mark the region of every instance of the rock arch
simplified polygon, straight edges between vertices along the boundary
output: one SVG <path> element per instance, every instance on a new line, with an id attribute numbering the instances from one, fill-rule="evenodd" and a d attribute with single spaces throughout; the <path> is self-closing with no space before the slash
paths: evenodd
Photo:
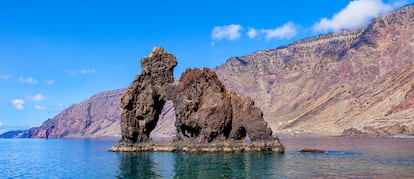
<path id="1" fill-rule="evenodd" d="M 232 149 L 224 147 L 213 149 L 213 151 L 229 150 L 276 151 L 283 151 L 283 147 L 276 138 L 272 138 L 272 132 L 264 120 L 262 111 L 254 106 L 254 102 L 249 98 L 243 99 L 223 85 L 215 72 L 207 68 L 201 69 L 187 69 L 182 75 L 178 83 L 174 83 L 173 69 L 177 64 L 176 58 L 160 47 L 155 47 L 149 56 L 141 59 L 142 73 L 136 76 L 121 100 L 122 111 L 121 116 L 121 128 L 122 138 L 119 144 L 115 146 L 110 150 L 117 151 L 153 150 L 182 151 L 190 150 L 180 145 L 196 144 L 200 145 L 193 150 L 203 150 L 210 151 L 208 143 L 215 142 L 227 145 L 225 141 L 235 141 L 239 147 Z M 172 100 L 176 119 L 175 123 L 177 139 L 180 143 L 171 144 L 172 146 L 155 149 L 158 144 L 150 144 L 150 134 L 157 125 L 161 112 L 167 100 Z M 252 142 L 259 141 L 255 147 L 249 146 L 242 141 L 248 136 Z"/>

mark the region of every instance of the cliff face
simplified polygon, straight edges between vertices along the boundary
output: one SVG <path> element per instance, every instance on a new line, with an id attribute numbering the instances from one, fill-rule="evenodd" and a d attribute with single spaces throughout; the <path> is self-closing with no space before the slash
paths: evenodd
<path id="1" fill-rule="evenodd" d="M 88 99 L 78 104 L 74 104 L 63 111 L 53 118 L 46 121 L 39 127 L 30 129 L 30 136 L 33 138 L 84 138 L 107 137 L 120 137 L 119 117 L 120 115 L 120 97 L 126 89 L 117 90 L 99 93 Z"/>
<path id="2" fill-rule="evenodd" d="M 412 103 L 412 87 L 414 80 L 414 6 L 408 6 L 399 10 L 377 18 L 365 29 L 326 35 L 300 41 L 287 46 L 275 49 L 259 51 L 251 55 L 232 58 L 222 65 L 215 69 L 224 85 L 245 97 L 250 96 L 264 112 L 265 119 L 271 126 L 274 132 L 289 134 L 299 134 L 340 135 L 345 129 L 352 128 L 365 132 L 372 133 L 385 130 L 384 134 L 414 134 L 414 109 Z M 393 129 L 387 131 L 388 127 Z"/>

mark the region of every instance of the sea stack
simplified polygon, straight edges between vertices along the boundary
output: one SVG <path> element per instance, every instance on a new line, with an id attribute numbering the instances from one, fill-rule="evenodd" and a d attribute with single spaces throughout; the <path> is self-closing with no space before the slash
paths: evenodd
<path id="1" fill-rule="evenodd" d="M 272 131 L 264 120 L 262 111 L 254 106 L 254 102 L 249 98 L 243 99 L 223 85 L 218 78 L 215 72 L 207 68 L 202 69 L 186 69 L 178 83 L 174 83 L 173 69 L 177 64 L 176 58 L 161 47 L 155 47 L 148 57 L 144 57 L 141 61 L 142 73 L 136 76 L 121 100 L 121 124 L 122 138 L 119 143 L 109 149 L 110 151 L 121 152 L 155 151 L 172 152 L 232 152 L 255 151 L 284 152 L 284 147 L 277 137 L 272 137 Z M 150 133 L 156 126 L 162 109 L 167 99 L 171 100 L 175 109 L 176 118 L 175 125 L 177 133 L 177 141 L 155 143 L 150 138 Z"/>
<path id="2" fill-rule="evenodd" d="M 141 62 L 141 67 L 142 71 L 141 74 L 136 76 L 134 80 L 130 85 L 127 91 L 121 99 L 121 106 L 122 110 L 121 115 L 121 134 L 122 136 L 121 143 L 137 143 L 148 142 L 150 133 L 155 127 L 157 123 L 163 107 L 166 101 L 166 87 L 174 82 L 173 69 L 177 64 L 176 58 L 171 54 L 168 53 L 163 49 L 159 47 L 155 47 L 149 56 L 142 59 Z"/>

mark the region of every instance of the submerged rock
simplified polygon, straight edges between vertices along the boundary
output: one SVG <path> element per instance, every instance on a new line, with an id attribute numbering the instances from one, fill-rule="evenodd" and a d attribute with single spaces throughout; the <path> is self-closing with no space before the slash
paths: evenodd
<path id="1" fill-rule="evenodd" d="M 173 84 L 173 68 L 177 65 L 176 58 L 161 48 L 156 46 L 150 56 L 142 59 L 142 73 L 136 77 L 121 100 L 122 108 L 121 122 L 122 138 L 119 144 L 112 147 L 110 151 L 124 152 L 147 151 L 206 152 L 231 152 L 254 151 L 263 151 L 284 152 L 284 147 L 277 138 L 272 138 L 272 131 L 264 120 L 262 111 L 254 106 L 254 102 L 249 98 L 243 99 L 225 87 L 219 80 L 215 72 L 207 68 L 201 69 L 186 69 L 178 83 Z M 176 122 L 175 122 L 177 141 L 156 143 L 151 141 L 149 136 L 156 126 L 166 100 L 171 100 L 175 109 Z M 251 143 L 244 142 L 247 137 Z"/>
<path id="2" fill-rule="evenodd" d="M 317 149 L 305 148 L 304 148 L 298 152 L 305 153 L 324 153 L 325 151 Z"/>

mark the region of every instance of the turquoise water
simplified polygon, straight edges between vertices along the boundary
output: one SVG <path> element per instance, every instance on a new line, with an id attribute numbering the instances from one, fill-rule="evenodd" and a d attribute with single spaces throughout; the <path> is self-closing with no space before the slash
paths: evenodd
<path id="1" fill-rule="evenodd" d="M 207 154 L 159 153 L 144 153 L 126 154 L 107 152 L 108 148 L 117 141 L 83 140 L 55 140 L 33 139 L 0 139 L 0 178 L 345 178 L 414 178 L 414 139 L 396 139 L 392 138 L 380 139 L 318 138 L 309 139 L 298 138 L 281 140 L 287 147 L 286 154 L 255 153 Z M 329 150 L 322 154 L 304 154 L 295 152 L 304 147 L 308 147 Z"/>

